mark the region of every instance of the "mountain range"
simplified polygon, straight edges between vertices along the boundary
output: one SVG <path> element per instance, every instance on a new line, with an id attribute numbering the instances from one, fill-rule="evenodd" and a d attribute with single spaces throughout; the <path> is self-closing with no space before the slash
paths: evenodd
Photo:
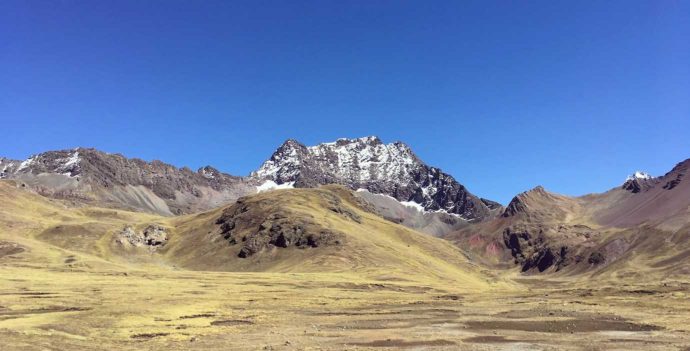
<path id="1" fill-rule="evenodd" d="M 473 252 L 476 258 L 490 265 L 502 266 L 507 262 L 517 264 L 523 272 L 564 272 L 568 274 L 595 271 L 604 274 L 628 275 L 643 279 L 647 268 L 651 267 L 668 275 L 680 275 L 690 273 L 690 263 L 681 258 L 690 254 L 688 242 L 690 238 L 690 182 L 684 181 L 690 165 L 690 159 L 679 163 L 663 176 L 655 177 L 639 172 L 629 176 L 621 186 L 602 193 L 596 193 L 578 197 L 570 197 L 550 192 L 540 186 L 515 196 L 505 209 L 502 215 L 474 226 L 447 233 L 444 237 Z"/>
<path id="2" fill-rule="evenodd" d="M 420 160 L 409 146 L 401 142 L 386 144 L 376 137 L 343 139 L 308 147 L 293 139 L 287 140 L 255 171 L 246 176 L 229 175 L 209 166 L 198 169 L 180 168 L 158 161 L 149 162 L 88 148 L 42 152 L 24 160 L 0 159 L 0 178 L 8 179 L 40 195 L 65 201 L 77 206 L 93 205 L 137 211 L 166 216 L 176 216 L 213 210 L 253 194 L 292 188 L 316 188 L 326 185 L 340 185 L 352 191 L 353 196 L 367 204 L 367 210 L 387 220 L 452 241 L 477 261 L 490 266 L 505 267 L 516 265 L 524 272 L 571 272 L 603 270 L 641 247 L 655 246 L 642 251 L 650 255 L 657 251 L 685 253 L 685 249 L 672 243 L 685 237 L 689 222 L 690 185 L 684 180 L 690 161 L 686 159 L 660 178 L 639 171 L 628 177 L 622 185 L 603 193 L 572 197 L 556 194 L 539 187 L 517 195 L 505 206 L 473 194 L 452 176 Z M 276 246 L 277 237 L 255 247 L 244 245 L 243 255 Z M 656 235 L 670 239 L 660 241 Z"/>
<path id="3" fill-rule="evenodd" d="M 22 161 L 0 158 L 0 178 L 15 179 L 43 195 L 86 202 L 92 202 L 164 215 L 177 215 L 210 209 L 235 200 L 241 196 L 278 187 L 292 187 L 305 188 L 328 184 L 340 184 L 354 190 L 366 190 L 374 194 L 387 195 L 410 206 L 421 207 L 427 212 L 453 215 L 465 221 L 479 221 L 492 217 L 500 207 L 498 203 L 475 196 L 451 176 L 434 167 L 428 166 L 416 156 L 408 146 L 400 142 L 384 144 L 376 136 L 354 139 L 340 139 L 334 142 L 307 147 L 294 140 L 286 140 L 259 169 L 244 177 L 228 175 L 208 165 L 194 172 L 188 168 L 178 168 L 160 161 L 148 162 L 88 148 L 42 152 Z"/>
<path id="4" fill-rule="evenodd" d="M 228 175 L 208 165 L 195 171 L 156 161 L 149 162 L 87 148 L 43 152 L 22 160 L 0 159 L 0 337 L 2 350 L 172 350 L 433 349 L 684 350 L 690 341 L 689 315 L 690 233 L 690 158 L 658 177 L 637 171 L 611 190 L 575 197 L 556 194 L 540 186 L 518 194 L 505 206 L 473 194 L 450 175 L 423 162 L 402 142 L 386 144 L 374 136 L 308 146 L 288 139 L 255 171 L 246 176 Z"/>

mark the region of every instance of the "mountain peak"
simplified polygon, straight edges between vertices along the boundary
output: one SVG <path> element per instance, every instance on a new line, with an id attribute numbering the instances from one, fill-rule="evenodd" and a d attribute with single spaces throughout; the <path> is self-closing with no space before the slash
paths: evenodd
<path id="1" fill-rule="evenodd" d="M 376 135 L 352 139 L 341 138 L 334 141 L 306 147 L 295 140 L 288 140 L 255 172 L 250 176 L 264 180 L 270 180 L 278 184 L 290 183 L 297 187 L 315 187 L 326 184 L 341 184 L 353 189 L 365 189 L 373 193 L 389 195 L 403 202 L 412 201 L 423 206 L 426 210 L 447 212 L 460 215 L 468 219 L 484 218 L 491 213 L 487 204 L 471 194 L 451 176 L 442 172 L 437 168 L 428 166 L 417 157 L 408 146 L 401 142 L 385 144 Z"/>
<path id="2" fill-rule="evenodd" d="M 654 177 L 645 172 L 641 171 L 637 171 L 632 174 L 628 176 L 627 175 L 626 181 L 628 181 L 638 179 L 643 179 L 645 180 L 654 178 Z"/>
<path id="3" fill-rule="evenodd" d="M 220 171 L 219 171 L 215 168 L 209 165 L 202 167 L 196 172 L 208 179 L 215 179 L 220 175 Z"/>
<path id="4" fill-rule="evenodd" d="M 521 193 L 514 197 L 503 212 L 502 217 L 512 217 L 519 216 L 523 218 L 528 218 L 541 220 L 562 219 L 569 213 L 573 213 L 579 206 L 576 199 L 563 195 L 554 193 L 547 190 L 542 186 L 537 186 L 529 190 Z"/>
<path id="5" fill-rule="evenodd" d="M 528 191 L 526 192 L 529 193 L 547 193 L 546 189 L 541 185 L 538 185 Z"/>
<path id="6" fill-rule="evenodd" d="M 299 148 L 304 148 L 305 146 L 297 140 L 295 139 L 290 138 L 290 139 L 285 140 L 278 149 L 278 150 L 282 149 Z"/>
<path id="7" fill-rule="evenodd" d="M 652 184 L 650 184 L 656 182 L 656 178 L 652 176 L 645 172 L 637 171 L 627 177 L 626 180 L 622 186 L 623 189 L 629 191 L 633 193 L 638 193 L 643 190 L 650 188 Z"/>
<path id="8" fill-rule="evenodd" d="M 51 151 L 36 154 L 21 162 L 14 171 L 22 173 L 57 173 L 73 177 L 80 175 L 80 164 L 82 160 L 80 153 L 81 149 L 75 147 L 74 149 Z"/>

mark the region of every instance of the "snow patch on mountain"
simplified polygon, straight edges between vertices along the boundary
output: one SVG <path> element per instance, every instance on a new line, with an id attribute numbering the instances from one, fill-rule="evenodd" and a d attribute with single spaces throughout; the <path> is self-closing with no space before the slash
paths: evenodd
<path id="1" fill-rule="evenodd" d="M 626 182 L 627 181 L 638 179 L 648 180 L 649 179 L 653 179 L 654 177 L 645 172 L 641 171 L 636 171 L 634 174 L 630 175 L 626 178 Z"/>
<path id="2" fill-rule="evenodd" d="M 63 164 L 58 168 L 58 172 L 62 173 L 64 175 L 71 176 L 69 177 L 76 176 L 78 169 L 79 163 L 81 159 L 78 151 L 74 151 L 70 156 L 62 160 Z"/>
<path id="3" fill-rule="evenodd" d="M 25 169 L 29 167 L 34 161 L 35 156 L 33 156 L 29 158 L 20 163 L 19 168 L 18 166 L 17 171 L 20 171 Z"/>
<path id="4" fill-rule="evenodd" d="M 427 212 L 422 205 L 417 203 L 413 201 L 401 201 L 400 203 L 405 206 L 413 208 L 420 212 L 424 212 L 423 213 Z"/>
<path id="5" fill-rule="evenodd" d="M 287 189 L 294 188 L 294 182 L 290 182 L 281 184 L 278 184 L 271 180 L 267 180 L 262 184 L 256 187 L 257 193 L 261 193 L 261 192 L 274 190 L 281 189 Z"/>
<path id="6" fill-rule="evenodd" d="M 66 157 L 55 160 L 56 167 L 55 169 L 55 173 L 59 173 L 70 177 L 74 177 L 78 175 L 80 170 L 79 165 L 81 159 L 78 151 L 76 149 Z"/>

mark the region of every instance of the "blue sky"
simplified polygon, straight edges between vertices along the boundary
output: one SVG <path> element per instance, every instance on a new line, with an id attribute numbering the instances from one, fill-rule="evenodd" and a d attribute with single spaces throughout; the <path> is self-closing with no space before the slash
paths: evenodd
<path id="1" fill-rule="evenodd" d="M 149 160 L 158 159 L 180 166 L 198 167 L 209 164 L 229 173 L 243 175 L 256 168 L 288 137 L 311 144 L 343 137 L 378 135 L 386 142 L 404 140 L 425 161 L 450 173 L 477 195 L 507 203 L 514 194 L 540 184 L 553 191 L 574 195 L 603 191 L 621 183 L 627 174 L 640 169 L 659 175 L 690 154 L 690 1 L 247 1 L 4 1 L 0 3 L 0 155 L 20 159 L 41 151 L 87 146 Z"/>

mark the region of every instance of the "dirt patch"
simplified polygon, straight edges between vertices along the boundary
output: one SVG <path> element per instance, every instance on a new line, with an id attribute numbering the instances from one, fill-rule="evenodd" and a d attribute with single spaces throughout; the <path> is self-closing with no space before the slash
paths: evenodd
<path id="1" fill-rule="evenodd" d="M 472 343 L 510 343 L 515 342 L 517 341 L 507 339 L 502 336 L 490 335 L 488 336 L 479 336 L 467 338 L 463 339 L 463 342 Z"/>
<path id="2" fill-rule="evenodd" d="M 398 315 L 404 313 L 401 311 L 387 311 L 365 312 L 334 312 L 330 311 L 322 312 L 314 312 L 308 311 L 302 314 L 306 315 L 321 316 L 358 316 L 391 315 Z"/>
<path id="3" fill-rule="evenodd" d="M 617 320 L 618 317 L 612 314 L 596 314 L 559 309 L 543 308 L 533 308 L 535 309 L 517 310 L 510 310 L 494 314 L 493 317 L 497 317 L 501 319 L 521 319 L 544 318 L 548 318 L 552 319 L 559 318 L 565 318 L 581 320 Z"/>
<path id="4" fill-rule="evenodd" d="M 48 307 L 34 310 L 30 310 L 32 314 L 33 313 L 43 313 L 64 312 L 73 312 L 88 311 L 92 309 L 90 308 L 78 307 L 59 307 L 55 306 L 57 307 Z"/>
<path id="5" fill-rule="evenodd" d="M 464 323 L 471 329 L 492 330 L 513 330 L 531 332 L 554 333 L 577 332 L 617 331 L 651 331 L 663 329 L 654 325 L 640 324 L 619 320 L 596 320 L 571 319 L 567 320 L 535 321 L 472 321 Z"/>
<path id="6" fill-rule="evenodd" d="M 0 295 L 7 295 L 12 296 L 10 295 L 29 296 L 40 296 L 55 295 L 55 293 L 39 292 L 9 292 L 7 293 L 0 293 Z"/>
<path id="7" fill-rule="evenodd" d="M 371 330 L 396 329 L 406 329 L 415 328 L 421 326 L 427 326 L 448 323 L 456 323 L 457 312 L 450 315 L 442 312 L 429 315 L 407 318 L 378 319 L 352 320 L 329 327 L 332 329 Z"/>
<path id="8" fill-rule="evenodd" d="M 215 317 L 215 314 L 209 313 L 202 313 L 204 314 L 187 315 L 179 317 L 179 319 L 189 319 L 202 318 L 206 318 Z"/>
<path id="9" fill-rule="evenodd" d="M 37 309 L 23 310 L 6 310 L 0 311 L 0 315 L 6 316 L 13 315 L 20 315 L 43 314 L 49 313 L 68 312 L 76 312 L 87 311 L 91 310 L 90 308 L 74 307 L 66 307 L 54 306 L 52 307 L 46 307 Z"/>
<path id="10" fill-rule="evenodd" d="M 384 340 L 376 340 L 371 342 L 353 343 L 349 343 L 345 345 L 350 345 L 366 347 L 395 347 L 399 348 L 414 347 L 441 346 L 447 346 L 456 345 L 456 343 L 451 341 L 442 339 L 431 340 L 421 341 L 423 340 L 407 341 L 400 339 L 388 339 Z"/>
<path id="11" fill-rule="evenodd" d="M 448 300 L 457 301 L 462 299 L 462 296 L 456 295 L 440 295 L 442 296 L 437 296 L 436 299 L 443 300 Z"/>
<path id="12" fill-rule="evenodd" d="M 255 323 L 254 322 L 247 320 L 217 320 L 212 322 L 211 323 L 212 326 L 228 326 L 247 325 L 252 325 Z"/>
<path id="13" fill-rule="evenodd" d="M 135 334 L 130 337 L 133 339 L 150 339 L 158 337 L 162 337 L 164 336 L 171 335 L 168 333 L 144 333 L 140 334 Z"/>

